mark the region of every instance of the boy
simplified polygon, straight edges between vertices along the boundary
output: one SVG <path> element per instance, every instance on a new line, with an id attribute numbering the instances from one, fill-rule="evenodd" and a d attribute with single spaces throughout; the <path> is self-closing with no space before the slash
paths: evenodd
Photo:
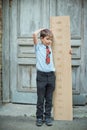
<path id="1" fill-rule="evenodd" d="M 37 117 L 36 124 L 38 126 L 42 126 L 43 122 L 43 117 L 45 117 L 45 122 L 47 126 L 52 126 L 51 112 L 52 104 L 52 99 L 53 93 L 55 86 L 55 70 L 53 61 L 51 45 L 53 40 L 53 36 L 52 32 L 48 29 L 40 29 L 36 31 L 35 31 L 33 35 L 33 40 L 35 45 L 36 59 L 37 76 L 36 80 L 37 82 L 37 104 L 36 119 Z M 39 44 L 38 41 L 38 35 L 40 32 L 40 38 L 41 42 Z"/>

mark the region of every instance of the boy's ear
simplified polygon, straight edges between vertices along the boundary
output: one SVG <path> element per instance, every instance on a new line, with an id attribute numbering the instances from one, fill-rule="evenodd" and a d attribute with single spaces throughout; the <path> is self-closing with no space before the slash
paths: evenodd
<path id="1" fill-rule="evenodd" d="M 40 37 L 40 39 L 43 39 L 43 37 Z"/>
<path id="2" fill-rule="evenodd" d="M 40 40 L 44 39 L 42 38 L 44 37 L 40 37 Z"/>

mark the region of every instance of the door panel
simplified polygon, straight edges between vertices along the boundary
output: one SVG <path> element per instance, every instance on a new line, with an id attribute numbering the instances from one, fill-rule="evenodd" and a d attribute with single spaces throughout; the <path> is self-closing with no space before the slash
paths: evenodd
<path id="1" fill-rule="evenodd" d="M 49 16 L 49 0 L 45 1 L 47 0 L 20 0 L 22 1 L 18 0 L 17 3 L 17 8 L 18 6 L 17 11 L 18 17 L 17 21 L 18 19 L 17 25 L 18 23 L 18 36 L 22 37 L 23 36 L 27 37 L 31 37 L 31 32 L 32 32 L 41 27 L 48 27 L 49 25 L 49 20 L 48 22 Z"/>
<path id="2" fill-rule="evenodd" d="M 81 38 L 81 30 L 82 22 L 81 24 L 82 16 L 82 0 L 71 0 L 73 1 L 69 0 L 64 1 L 66 0 L 56 0 L 58 1 L 57 4 L 57 15 L 66 15 L 64 16 L 69 15 L 70 17 L 71 22 L 70 20 L 71 24 L 71 33 L 72 37 L 77 37 Z"/>
<path id="3" fill-rule="evenodd" d="M 32 92 L 36 92 L 36 70 L 35 66 L 31 65 L 33 66 L 25 65 L 19 65 L 18 68 L 18 80 L 17 85 L 18 83 L 18 89 L 16 89 L 20 92 L 30 92 L 28 91 Z"/>

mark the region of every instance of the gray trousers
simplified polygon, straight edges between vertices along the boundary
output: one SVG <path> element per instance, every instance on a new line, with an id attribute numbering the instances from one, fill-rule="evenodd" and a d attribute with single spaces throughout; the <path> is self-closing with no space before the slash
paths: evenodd
<path id="1" fill-rule="evenodd" d="M 42 120 L 44 115 L 45 117 L 46 118 L 50 118 L 51 116 L 52 102 L 53 93 L 55 86 L 55 73 L 53 72 L 45 72 L 37 71 L 37 80 L 36 78 L 37 84 L 37 106 L 36 117 L 38 118 L 42 118 Z"/>

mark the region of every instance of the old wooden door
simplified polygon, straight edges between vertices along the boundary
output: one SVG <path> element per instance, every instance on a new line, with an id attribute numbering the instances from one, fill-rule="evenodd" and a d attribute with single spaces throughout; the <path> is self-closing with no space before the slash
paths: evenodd
<path id="1" fill-rule="evenodd" d="M 44 27 L 48 27 L 49 23 L 48 18 L 49 20 L 49 1 L 45 0 L 13 0 L 11 4 L 10 17 L 10 66 L 10 77 L 11 95 L 11 100 L 12 102 L 27 103 L 36 103 L 36 98 L 37 100 L 36 93 L 36 66 L 35 68 L 36 62 L 34 48 L 34 47 L 32 39 L 32 33 L 37 29 L 44 26 Z"/>
<path id="2" fill-rule="evenodd" d="M 85 80 L 86 79 L 85 77 L 87 72 L 85 66 L 86 68 L 85 60 L 86 54 L 85 50 L 86 44 L 85 39 L 86 39 L 85 35 L 87 34 L 86 31 L 86 25 L 87 17 L 85 12 L 86 12 L 87 3 L 86 0 L 54 0 L 55 1 L 50 0 L 50 15 L 57 16 L 70 16 L 71 35 L 71 39 L 72 55 L 72 82 L 73 100 L 74 98 L 73 103 L 77 105 L 80 104 L 85 104 L 87 102 L 86 99 L 87 92 L 86 87 L 87 86 Z M 84 32 L 85 30 L 85 34 Z"/>
<path id="3" fill-rule="evenodd" d="M 34 50 L 34 47 L 32 39 L 32 35 L 33 31 L 39 28 L 44 27 L 49 28 L 50 26 L 49 24 L 50 16 L 64 16 L 68 15 L 70 16 L 71 28 L 71 45 L 73 50 L 72 59 L 72 71 L 73 83 L 72 81 L 73 87 L 73 92 L 77 94 L 80 94 L 80 88 L 82 84 L 80 75 L 82 66 L 83 54 L 81 52 L 83 48 L 83 19 L 84 21 L 83 14 L 83 0 L 12 0 L 11 4 L 10 13 L 10 77 L 11 97 L 11 102 L 28 103 L 36 103 L 37 96 L 36 95 L 36 66 L 35 68 L 36 62 Z"/>

